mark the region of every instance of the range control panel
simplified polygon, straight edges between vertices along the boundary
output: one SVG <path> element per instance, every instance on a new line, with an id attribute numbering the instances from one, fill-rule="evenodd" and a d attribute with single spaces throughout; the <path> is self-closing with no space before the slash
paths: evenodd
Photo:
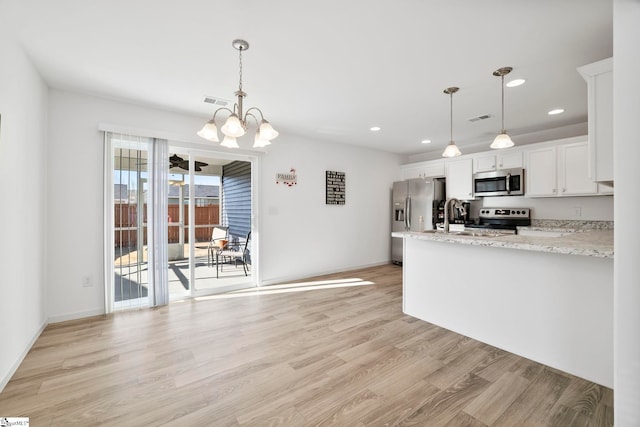
<path id="1" fill-rule="evenodd" d="M 530 208 L 480 208 L 479 218 L 503 218 L 524 219 L 528 219 L 530 216 Z"/>

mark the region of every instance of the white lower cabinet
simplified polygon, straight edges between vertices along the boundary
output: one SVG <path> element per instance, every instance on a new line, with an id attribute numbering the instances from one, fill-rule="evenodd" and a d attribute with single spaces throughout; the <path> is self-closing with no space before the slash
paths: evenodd
<path id="1" fill-rule="evenodd" d="M 587 141 L 579 141 L 570 143 L 548 146 L 527 152 L 527 158 L 525 191 L 526 197 L 581 196 L 598 194 L 598 185 L 589 179 L 588 146 Z"/>
<path id="2" fill-rule="evenodd" d="M 460 200 L 469 200 L 473 199 L 473 180 L 472 176 L 473 172 L 473 158 L 464 158 L 466 159 L 448 160 L 445 164 L 446 188 L 446 198 L 456 198 Z"/>

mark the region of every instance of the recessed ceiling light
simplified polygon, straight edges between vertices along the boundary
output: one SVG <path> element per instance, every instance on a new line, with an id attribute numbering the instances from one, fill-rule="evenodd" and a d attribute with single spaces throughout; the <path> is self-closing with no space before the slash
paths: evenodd
<path id="1" fill-rule="evenodd" d="M 555 115 L 563 113 L 566 110 L 559 108 L 558 109 L 554 109 L 548 112 L 548 115 Z"/>
<path id="2" fill-rule="evenodd" d="M 422 140 L 421 143 L 424 144 L 428 144 L 432 142 L 430 139 L 424 139 L 426 140 Z"/>
<path id="3" fill-rule="evenodd" d="M 377 126 L 373 126 L 375 127 L 372 127 L 371 126 L 370 131 L 376 132 L 381 130 L 381 128 Z"/>
<path id="4" fill-rule="evenodd" d="M 512 80 L 507 83 L 506 84 L 507 87 L 516 87 L 521 85 L 525 83 L 527 81 L 524 79 L 516 79 Z"/>

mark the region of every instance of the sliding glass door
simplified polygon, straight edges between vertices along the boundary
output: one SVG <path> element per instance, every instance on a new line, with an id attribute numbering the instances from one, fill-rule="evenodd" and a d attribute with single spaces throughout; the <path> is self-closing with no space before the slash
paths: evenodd
<path id="1" fill-rule="evenodd" d="M 172 299 L 180 298 L 186 295 L 196 296 L 222 292 L 256 286 L 251 267 L 251 258 L 236 257 L 232 252 L 244 252 L 247 232 L 251 230 L 252 199 L 251 162 L 235 160 L 229 155 L 215 155 L 178 146 L 170 146 L 169 153 L 170 163 L 169 176 L 170 188 L 169 211 L 170 224 L 169 247 L 175 247 L 170 252 L 169 271 L 169 287 Z M 242 184 L 244 191 L 240 196 L 241 200 L 223 202 L 224 195 L 238 192 L 229 186 L 225 189 L 224 182 L 230 182 L 225 175 L 234 164 L 243 164 L 249 178 Z M 247 218 L 243 222 L 246 227 L 241 229 L 232 224 L 239 215 L 235 209 L 240 203 L 249 209 L 239 214 Z M 225 229 L 227 244 L 222 248 L 219 241 L 213 241 L 211 237 Z M 252 246 L 249 240 L 246 253 L 250 254 Z"/>
<path id="2" fill-rule="evenodd" d="M 147 167 L 148 159 L 147 140 L 139 138 L 122 138 L 112 137 L 111 166 L 110 172 L 112 195 L 107 214 L 112 214 L 113 229 L 108 231 L 107 236 L 111 235 L 113 241 L 106 248 L 111 263 L 109 276 L 112 280 L 110 296 L 112 310 L 123 309 L 148 305 L 149 290 L 148 283 L 148 250 L 147 215 L 148 174 Z"/>
<path id="3" fill-rule="evenodd" d="M 106 246 L 105 272 L 107 311 L 164 304 L 168 301 L 250 287 L 256 284 L 252 267 L 257 259 L 250 233 L 253 228 L 253 162 L 241 156 L 216 155 L 175 145 L 167 145 L 162 153 L 162 140 L 107 133 L 105 139 L 105 237 Z M 224 239 L 211 239 L 216 233 L 224 232 Z"/>

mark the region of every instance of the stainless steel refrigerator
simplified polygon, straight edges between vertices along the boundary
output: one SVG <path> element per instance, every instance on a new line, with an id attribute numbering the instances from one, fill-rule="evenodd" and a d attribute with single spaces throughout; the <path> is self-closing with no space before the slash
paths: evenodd
<path id="1" fill-rule="evenodd" d="M 420 217 L 422 217 L 422 225 L 424 229 L 434 229 L 437 221 L 437 208 L 441 201 L 445 199 L 445 178 L 430 178 L 428 179 L 413 179 L 404 181 L 394 182 L 392 194 L 392 231 L 420 231 Z M 402 238 L 391 238 L 391 259 L 394 264 L 402 264 L 403 250 Z"/>

